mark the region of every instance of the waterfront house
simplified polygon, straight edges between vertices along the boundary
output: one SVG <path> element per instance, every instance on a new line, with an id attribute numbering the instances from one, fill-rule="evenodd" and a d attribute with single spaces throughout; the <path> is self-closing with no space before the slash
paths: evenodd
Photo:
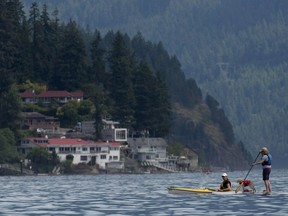
<path id="1" fill-rule="evenodd" d="M 136 159 L 141 162 L 144 161 L 150 161 L 165 162 L 167 161 L 167 157 L 166 152 L 167 145 L 166 141 L 162 138 L 147 138 L 142 137 L 138 138 L 128 138 L 127 142 L 130 147 L 133 154 L 133 158 Z"/>
<path id="2" fill-rule="evenodd" d="M 67 155 L 73 155 L 73 164 L 85 163 L 89 163 L 89 162 L 93 165 L 97 165 L 101 169 L 106 169 L 107 167 L 111 167 L 121 169 L 125 166 L 123 164 L 120 160 L 120 150 L 121 144 L 118 142 L 100 142 L 88 141 L 80 139 L 72 138 L 50 138 L 52 139 L 45 137 L 41 138 L 29 138 L 21 139 L 20 144 L 18 147 L 18 151 L 26 155 L 34 147 L 41 147 L 47 149 L 50 153 L 55 152 L 59 157 L 61 161 L 65 161 Z"/>

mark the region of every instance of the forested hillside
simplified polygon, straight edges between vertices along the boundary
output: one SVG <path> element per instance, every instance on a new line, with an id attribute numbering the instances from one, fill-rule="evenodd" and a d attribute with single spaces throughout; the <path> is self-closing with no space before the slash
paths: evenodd
<path id="1" fill-rule="evenodd" d="M 1 29 L 0 33 L 2 52 L 1 64 L 0 113 L 0 129 L 6 139 L 1 139 L 2 155 L 9 151 L 11 155 L 4 162 L 11 160 L 16 157 L 10 148 L 17 140 L 25 135 L 19 131 L 20 118 L 19 111 L 30 111 L 47 112 L 51 115 L 58 117 L 66 127 L 73 127 L 79 120 L 79 116 L 88 117 L 95 119 L 95 139 L 101 139 L 101 134 L 98 133 L 101 126 L 101 119 L 107 117 L 120 122 L 122 127 L 128 127 L 130 135 L 144 134 L 151 137 L 165 137 L 171 145 L 180 143 L 198 153 L 201 165 L 207 165 L 238 169 L 247 166 L 251 158 L 241 142 L 235 142 L 233 129 L 223 110 L 213 96 L 209 95 L 203 98 L 201 90 L 193 79 L 186 79 L 176 56 L 169 55 L 161 42 L 155 43 L 148 41 L 139 33 L 131 38 L 124 33 L 111 31 L 102 36 L 96 28 L 93 32 L 79 28 L 76 22 L 72 20 L 63 24 L 58 17 L 56 10 L 50 13 L 46 4 L 39 7 L 37 3 L 31 4 L 27 16 L 23 13 L 21 2 L 17 0 L 11 1 L 1 0 Z M 37 104 L 33 106 L 23 106 L 19 100 L 19 92 L 26 90 L 31 90 L 40 92 L 46 89 L 74 91 L 79 90 L 84 91 L 85 101 L 79 104 L 69 103 L 61 107 L 52 103 L 50 108 L 43 104 Z M 11 137 L 11 130 L 14 134 L 15 140 Z"/>
<path id="2" fill-rule="evenodd" d="M 154 42 L 162 41 L 168 52 L 177 56 L 187 78 L 194 78 L 205 94 L 208 93 L 217 99 L 230 120 L 235 130 L 236 140 L 242 140 L 251 153 L 255 153 L 262 146 L 270 147 L 278 162 L 287 157 L 287 147 L 288 134 L 284 132 L 288 127 L 287 115 L 288 111 L 288 101 L 287 94 L 288 79 L 287 50 L 288 40 L 287 16 L 288 2 L 284 0 L 274 1 L 266 0 L 244 1 L 217 0 L 213 1 L 207 0 L 200 1 L 196 0 L 145 0 L 133 1 L 127 0 L 95 1 L 91 0 L 75 1 L 47 1 L 49 7 L 60 9 L 59 16 L 64 20 L 75 19 L 82 27 L 96 28 L 101 32 L 105 33 L 112 29 L 127 32 L 131 37 L 140 31 L 145 38 Z M 25 4 L 30 5 L 31 0 L 25 0 Z"/>

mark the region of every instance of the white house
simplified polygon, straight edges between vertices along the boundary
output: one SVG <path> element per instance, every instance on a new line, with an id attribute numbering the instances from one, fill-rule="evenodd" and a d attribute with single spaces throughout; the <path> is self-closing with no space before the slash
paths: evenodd
<path id="1" fill-rule="evenodd" d="M 124 167 L 123 163 L 120 160 L 120 150 L 121 144 L 117 142 L 100 142 L 86 141 L 81 139 L 71 138 L 50 138 L 52 139 L 44 138 L 25 138 L 27 139 L 22 139 L 20 145 L 17 150 L 26 155 L 34 146 L 42 147 L 46 149 L 51 153 L 54 151 L 59 157 L 61 161 L 65 161 L 67 155 L 73 155 L 73 164 L 86 163 L 91 162 L 92 165 L 98 165 L 102 169 L 106 169 L 107 167 L 122 168 Z"/>

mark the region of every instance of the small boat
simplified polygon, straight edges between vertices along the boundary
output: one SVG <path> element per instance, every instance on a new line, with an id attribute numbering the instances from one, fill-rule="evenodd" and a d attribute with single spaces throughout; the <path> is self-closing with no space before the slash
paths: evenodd
<path id="1" fill-rule="evenodd" d="M 218 191 L 214 189 L 208 188 L 200 188 L 182 187 L 169 187 L 167 188 L 169 192 L 182 193 L 186 193 L 203 194 L 207 194 L 224 195 L 241 194 L 244 192 L 240 191 L 239 190 L 236 194 L 234 190 L 230 191 Z"/>

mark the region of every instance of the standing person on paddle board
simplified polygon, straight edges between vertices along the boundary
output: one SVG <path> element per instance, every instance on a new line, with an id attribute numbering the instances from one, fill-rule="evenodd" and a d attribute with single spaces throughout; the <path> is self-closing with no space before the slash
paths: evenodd
<path id="1" fill-rule="evenodd" d="M 220 189 L 217 191 L 231 191 L 232 189 L 232 184 L 230 180 L 229 181 L 228 177 L 226 173 L 223 173 L 222 176 L 223 181 L 220 185 Z"/>
<path id="2" fill-rule="evenodd" d="M 269 178 L 271 171 L 272 165 L 271 167 L 272 161 L 272 157 L 269 151 L 266 147 L 264 147 L 259 151 L 262 155 L 262 156 L 261 160 L 253 164 L 253 165 L 257 165 L 262 164 L 263 168 L 263 174 L 262 172 L 264 184 L 266 189 L 264 193 L 265 194 L 270 194 L 271 192 L 270 182 Z"/>
<path id="3" fill-rule="evenodd" d="M 243 192 L 250 192 L 249 188 L 248 190 L 247 187 L 250 187 L 252 190 L 254 194 L 256 191 L 255 186 L 254 188 L 254 183 L 250 180 L 244 179 L 244 180 L 240 178 L 238 180 L 237 178 L 237 183 L 238 181 L 239 185 L 235 191 L 237 193 L 240 189 L 242 187 Z"/>

